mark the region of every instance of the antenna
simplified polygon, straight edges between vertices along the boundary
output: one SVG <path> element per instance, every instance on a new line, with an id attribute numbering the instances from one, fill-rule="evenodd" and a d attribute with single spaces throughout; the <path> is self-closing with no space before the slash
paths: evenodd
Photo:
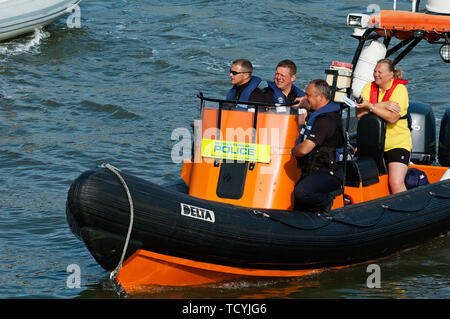
<path id="1" fill-rule="evenodd" d="M 412 12 L 416 12 L 417 11 L 417 7 L 419 6 L 417 2 L 421 2 L 416 0 L 411 0 L 412 4 L 411 12 L 412 10 Z"/>
<path id="2" fill-rule="evenodd" d="M 420 0 L 412 0 L 412 12 L 417 12 L 419 10 Z"/>

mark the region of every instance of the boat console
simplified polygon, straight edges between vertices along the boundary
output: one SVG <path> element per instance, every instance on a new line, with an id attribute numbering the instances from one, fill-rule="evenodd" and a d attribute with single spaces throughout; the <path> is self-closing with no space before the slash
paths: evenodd
<path id="1" fill-rule="evenodd" d="M 197 128 L 201 135 L 199 142 L 195 143 L 193 158 L 183 161 L 181 176 L 189 188 L 189 195 L 199 198 L 242 206 L 273 209 L 293 209 L 293 189 L 300 176 L 300 172 L 296 160 L 290 153 L 291 149 L 295 146 L 298 135 L 297 113 L 288 106 L 277 106 L 249 103 L 215 100 L 201 97 L 201 128 Z M 208 102 L 208 107 L 203 103 Z"/>

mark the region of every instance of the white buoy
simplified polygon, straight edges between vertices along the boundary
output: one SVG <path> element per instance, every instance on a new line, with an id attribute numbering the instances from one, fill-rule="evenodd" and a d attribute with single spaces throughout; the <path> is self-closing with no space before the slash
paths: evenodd
<path id="1" fill-rule="evenodd" d="M 364 48 L 361 53 L 354 72 L 352 86 L 352 93 L 354 97 L 359 98 L 362 90 L 365 85 L 370 82 L 374 81 L 373 72 L 378 61 L 385 58 L 387 50 L 384 44 L 378 40 L 374 40 L 369 45 Z"/>
<path id="2" fill-rule="evenodd" d="M 450 14 L 450 0 L 428 0 L 428 1 L 426 5 L 426 9 L 431 12 L 445 14 Z"/>
<path id="3" fill-rule="evenodd" d="M 447 169 L 447 170 L 441 178 L 440 181 L 441 181 L 445 180 L 450 179 L 450 169 Z"/>

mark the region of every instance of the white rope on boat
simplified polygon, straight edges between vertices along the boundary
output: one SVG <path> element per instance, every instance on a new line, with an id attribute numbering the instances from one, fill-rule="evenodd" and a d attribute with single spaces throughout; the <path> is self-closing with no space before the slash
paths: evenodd
<path id="1" fill-rule="evenodd" d="M 125 256 L 129 242 L 133 225 L 134 215 L 134 210 L 132 198 L 128 187 L 122 176 L 121 176 L 119 172 L 120 170 L 113 166 L 109 164 L 102 164 L 101 167 L 109 169 L 113 173 L 117 176 L 120 181 L 126 192 L 129 203 L 130 209 L 130 220 L 128 230 L 126 237 L 122 254 L 118 264 L 116 268 L 111 272 L 110 277 L 111 280 L 115 280 L 122 266 Z"/>

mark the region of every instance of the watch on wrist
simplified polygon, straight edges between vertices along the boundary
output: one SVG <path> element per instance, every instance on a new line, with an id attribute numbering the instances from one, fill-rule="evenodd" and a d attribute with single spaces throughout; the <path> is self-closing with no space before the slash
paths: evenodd
<path id="1" fill-rule="evenodd" d="M 370 111 L 372 113 L 375 107 L 375 106 L 373 103 L 369 109 L 369 113 Z"/>

